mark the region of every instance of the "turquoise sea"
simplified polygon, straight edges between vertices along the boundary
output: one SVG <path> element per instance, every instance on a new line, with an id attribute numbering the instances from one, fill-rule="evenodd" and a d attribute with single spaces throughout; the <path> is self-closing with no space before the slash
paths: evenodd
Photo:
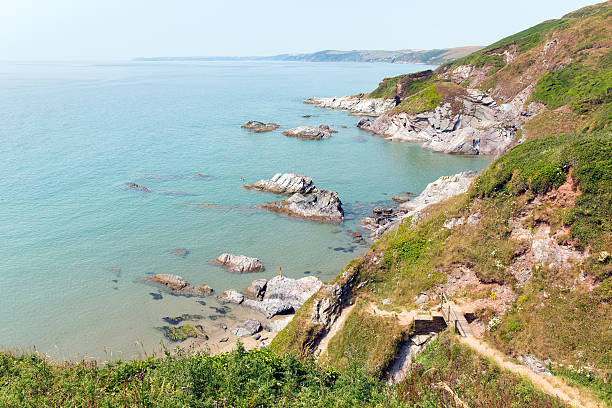
<path id="1" fill-rule="evenodd" d="M 390 203 L 391 196 L 407 191 L 418 193 L 435 178 L 469 169 L 483 169 L 491 159 L 431 153 L 415 145 L 390 142 L 355 128 L 358 119 L 338 110 L 325 110 L 301 103 L 307 97 L 355 94 L 373 89 L 382 78 L 428 68 L 421 65 L 338 63 L 233 62 L 139 62 L 89 63 L 0 63 L 0 346 L 11 348 L 35 348 L 56 358 L 87 356 L 106 357 L 109 350 L 124 358 L 133 356 L 139 349 L 134 342 L 139 340 L 147 350 L 158 347 L 163 336 L 154 328 L 163 324 L 162 317 L 185 313 L 214 314 L 215 300 L 206 297 L 206 307 L 196 301 L 201 299 L 170 296 L 140 281 L 150 273 L 178 273 L 193 284 L 209 284 L 218 292 L 230 288 L 244 289 L 254 278 L 274 276 L 281 265 L 285 275 L 296 278 L 311 274 L 329 281 L 349 260 L 361 255 L 368 246 L 354 244 L 345 229 L 360 231 L 356 221 L 378 203 Z M 275 195 L 243 189 L 242 184 L 273 176 L 277 172 L 294 172 L 311 176 L 318 187 L 338 191 L 348 217 L 342 227 L 293 219 L 259 210 L 257 204 L 278 199 Z M 267 271 L 248 275 L 231 274 L 209 263 L 223 251 L 261 258 Z M 340 132 L 321 142 L 283 137 L 282 129 L 309 124 L 328 124 Z M 278 122 L 282 128 L 272 133 L 254 134 L 239 128 L 249 119 Z M 124 189 L 126 181 L 149 187 L 148 193 Z M 171 253 L 172 248 L 188 248 L 189 254 L 182 258 Z M 211 202 L 219 207 L 197 205 Z"/>

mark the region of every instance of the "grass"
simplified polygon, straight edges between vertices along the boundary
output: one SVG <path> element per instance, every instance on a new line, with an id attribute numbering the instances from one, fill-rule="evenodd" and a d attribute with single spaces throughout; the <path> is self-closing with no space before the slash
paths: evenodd
<path id="1" fill-rule="evenodd" d="M 467 346 L 460 343 L 455 336 L 445 331 L 440 337 L 431 343 L 427 347 L 417 358 L 417 362 L 412 368 L 409 378 L 400 387 L 400 394 L 408 396 L 410 401 L 416 404 L 423 394 L 428 395 L 435 395 L 438 400 L 436 406 L 457 406 L 453 398 L 446 393 L 442 392 L 436 384 L 447 384 L 461 400 L 471 408 L 510 407 L 560 407 L 564 406 L 560 401 L 537 390 L 530 382 L 507 371 L 499 368 L 496 364 L 478 355 Z"/>
<path id="2" fill-rule="evenodd" d="M 395 356 L 399 344 L 403 337 L 403 333 L 394 318 L 374 315 L 367 310 L 367 302 L 359 299 L 344 325 L 343 330 L 331 339 L 328 346 L 326 362 L 339 369 L 345 369 L 353 360 L 357 360 L 369 374 L 378 377 L 382 377 Z"/>
<path id="3" fill-rule="evenodd" d="M 547 73 L 538 81 L 532 96 L 534 100 L 544 103 L 550 110 L 569 104 L 574 112 L 581 114 L 589 113 L 599 105 L 612 102 L 612 70 L 601 71 L 575 62 L 559 70 Z"/>
<path id="4" fill-rule="evenodd" d="M 579 131 L 589 124 L 590 120 L 588 116 L 578 114 L 568 109 L 564 108 L 552 111 L 547 110 L 535 116 L 523 125 L 528 139 L 531 139 L 545 136 L 571 133 Z"/>
<path id="5" fill-rule="evenodd" d="M 459 98 L 467 93 L 465 89 L 458 85 L 448 82 L 437 81 L 405 99 L 390 112 L 390 114 L 398 114 L 404 112 L 411 114 L 417 114 L 428 111 L 432 111 L 437 107 L 444 103 L 449 103 L 451 106 L 451 112 L 455 114 L 462 112 L 463 108 L 463 104 Z"/>
<path id="6" fill-rule="evenodd" d="M 380 98 L 393 99 L 397 97 L 402 100 L 420 91 L 433 83 L 436 79 L 431 70 L 422 71 L 411 74 L 402 75 L 390 78 L 385 78 L 374 91 L 367 95 L 372 98 Z"/>
<path id="7" fill-rule="evenodd" d="M 291 354 L 279 355 L 267 350 L 246 351 L 240 345 L 235 352 L 213 356 L 203 353 L 155 358 L 126 362 L 121 361 L 99 366 L 84 362 L 55 364 L 34 354 L 19 356 L 0 351 L 0 406 L 9 408 L 76 407 L 330 407 L 352 407 L 356 406 L 385 407 L 403 406 L 391 389 L 353 365 L 341 372 L 319 366 L 311 359 L 301 360 Z"/>

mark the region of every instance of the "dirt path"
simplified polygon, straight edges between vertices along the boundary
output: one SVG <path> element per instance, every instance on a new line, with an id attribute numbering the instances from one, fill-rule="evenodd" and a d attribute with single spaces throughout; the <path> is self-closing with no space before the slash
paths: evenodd
<path id="1" fill-rule="evenodd" d="M 327 353 L 327 349 L 329 342 L 342 328 L 348 316 L 349 316 L 355 305 L 355 304 L 348 306 L 343 308 L 340 315 L 332 325 L 328 332 L 319 343 L 315 352 L 315 356 L 321 357 Z"/>
<path id="2" fill-rule="evenodd" d="M 589 397 L 580 393 L 579 389 L 570 386 L 565 383 L 559 378 L 551 376 L 538 375 L 525 366 L 510 361 L 504 354 L 485 343 L 473 337 L 460 337 L 461 341 L 468 345 L 479 353 L 494 360 L 499 366 L 509 370 L 514 373 L 527 378 L 533 383 L 536 388 L 546 393 L 557 397 L 564 402 L 574 407 L 597 408 L 604 408 L 604 405 L 596 402 Z"/>

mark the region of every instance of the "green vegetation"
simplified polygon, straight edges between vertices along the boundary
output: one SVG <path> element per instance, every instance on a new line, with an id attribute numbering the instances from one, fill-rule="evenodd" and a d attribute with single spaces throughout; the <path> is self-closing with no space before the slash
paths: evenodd
<path id="1" fill-rule="evenodd" d="M 517 146 L 496 161 L 480 175 L 471 193 L 472 197 L 500 196 L 505 194 L 518 195 L 528 190 L 535 194 L 543 194 L 564 183 L 570 170 L 575 185 L 582 193 L 576 199 L 575 208 L 568 211 L 564 220 L 566 225 L 571 227 L 572 236 L 583 246 L 591 245 L 596 249 L 603 249 L 608 246 L 612 230 L 612 136 L 604 136 L 562 135 L 539 138 Z"/>
<path id="2" fill-rule="evenodd" d="M 494 363 L 479 356 L 468 347 L 462 344 L 451 333 L 445 332 L 437 339 L 431 343 L 427 347 L 417 358 L 417 362 L 412 368 L 410 376 L 400 387 L 400 394 L 409 396 L 410 402 L 417 403 L 423 394 L 427 394 L 437 402 L 437 406 L 459 406 L 450 394 L 444 391 L 443 385 L 447 385 L 467 406 L 475 408 L 506 407 L 560 407 L 564 406 L 561 402 L 536 390 L 530 382 L 507 371 L 501 369 Z"/>
<path id="3" fill-rule="evenodd" d="M 403 101 L 391 111 L 391 114 L 397 114 L 402 112 L 406 112 L 410 114 L 416 114 L 427 111 L 430 111 L 436 108 L 442 100 L 442 96 L 438 90 L 437 85 L 432 85 Z"/>
<path id="4" fill-rule="evenodd" d="M 198 337 L 205 336 L 202 326 L 195 326 L 191 324 L 186 324 L 181 326 L 176 327 L 170 326 L 163 326 L 158 328 L 164 335 L 168 339 L 173 342 L 180 342 L 185 340 L 189 338 L 194 338 Z"/>
<path id="5" fill-rule="evenodd" d="M 332 338 L 328 346 L 327 363 L 340 369 L 344 369 L 355 360 L 371 375 L 381 378 L 396 354 L 398 346 L 404 335 L 393 318 L 377 316 L 367 310 L 367 303 L 359 299 L 345 323 L 342 332 Z"/>
<path id="6" fill-rule="evenodd" d="M 545 74 L 537 83 L 533 95 L 533 99 L 545 103 L 549 109 L 554 109 L 569 103 L 574 112 L 583 114 L 591 111 L 598 105 L 612 102 L 612 70 L 600 71 L 575 62 L 562 69 Z"/>
<path id="7" fill-rule="evenodd" d="M 397 86 L 396 87 L 398 77 L 394 77 L 390 78 L 386 78 L 381 82 L 377 88 L 368 95 L 371 98 L 380 98 L 391 99 L 395 98 Z"/>
<path id="8" fill-rule="evenodd" d="M 36 355 L 15 356 L 7 353 L 0 353 L 0 406 L 10 408 L 73 407 L 336 407 L 353 407 L 357 406 L 386 407 L 402 406 L 391 388 L 384 387 L 383 383 L 366 375 L 354 365 L 342 373 L 317 366 L 312 359 L 302 361 L 290 354 L 281 356 L 268 350 L 246 351 L 240 346 L 232 353 L 212 356 L 202 353 L 148 359 L 129 362 L 113 362 L 101 367 L 83 362 L 75 363 L 53 364 Z"/>

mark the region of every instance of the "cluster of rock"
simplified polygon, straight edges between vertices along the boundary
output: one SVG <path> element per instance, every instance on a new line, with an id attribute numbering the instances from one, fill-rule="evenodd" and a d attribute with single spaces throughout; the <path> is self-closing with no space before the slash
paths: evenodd
<path id="1" fill-rule="evenodd" d="M 267 203 L 260 207 L 277 213 L 285 214 L 291 216 L 315 221 L 333 223 L 342 223 L 344 219 L 344 213 L 341 202 L 336 192 L 325 190 L 318 190 L 317 192 L 305 195 L 297 193 L 285 200 Z"/>
<path id="2" fill-rule="evenodd" d="M 314 104 L 321 108 L 340 109 L 348 110 L 352 114 L 357 115 L 378 116 L 392 109 L 396 106 L 396 101 L 393 99 L 369 98 L 364 95 L 354 95 L 356 96 L 351 96 L 324 98 L 310 98 L 305 101 L 305 103 Z"/>
<path id="3" fill-rule="evenodd" d="M 278 129 L 280 125 L 273 123 L 265 123 L 258 121 L 252 120 L 241 126 L 241 128 L 247 129 L 252 131 L 256 133 L 260 133 L 269 132 Z"/>
<path id="4" fill-rule="evenodd" d="M 385 209 L 381 207 L 374 208 L 372 216 L 364 218 L 361 222 L 363 228 L 371 231 L 371 239 L 378 239 L 386 232 L 395 228 L 405 219 L 409 217 L 417 218 L 422 211 L 428 206 L 435 203 L 443 201 L 453 196 L 466 192 L 477 172 L 473 171 L 466 171 L 452 176 L 444 176 L 429 184 L 420 195 L 409 201 L 401 203 L 396 209 L 390 208 Z"/>
<path id="5" fill-rule="evenodd" d="M 295 137 L 305 139 L 314 140 L 318 140 L 330 138 L 332 133 L 338 133 L 327 125 L 321 125 L 317 127 L 313 126 L 300 126 L 284 131 L 283 130 L 283 134 L 290 137 Z"/>
<path id="6" fill-rule="evenodd" d="M 310 276 L 299 279 L 293 279 L 285 277 L 277 276 L 268 281 L 264 279 L 258 279 L 252 282 L 250 286 L 241 293 L 234 290 L 227 290 L 216 297 L 219 301 L 225 303 L 232 303 L 245 306 L 252 309 L 268 318 L 278 315 L 294 313 L 306 302 L 306 300 L 320 289 L 323 284 L 318 278 Z"/>
<path id="7" fill-rule="evenodd" d="M 296 194 L 294 193 L 307 194 L 317 192 L 317 189 L 311 178 L 303 175 L 299 175 L 292 173 L 284 173 L 286 174 L 277 173 L 269 180 L 261 180 L 255 183 L 243 186 L 248 189 L 255 189 L 268 192 L 280 194 Z"/>
<path id="8" fill-rule="evenodd" d="M 145 281 L 159 285 L 174 294 L 187 296 L 210 295 L 214 291 L 209 285 L 193 286 L 183 278 L 177 275 L 169 274 L 157 274 L 146 278 Z"/>
<path id="9" fill-rule="evenodd" d="M 360 128 L 384 136 L 391 140 L 410 142 L 422 142 L 424 148 L 445 153 L 476 154 L 499 154 L 506 150 L 514 140 L 516 133 L 524 121 L 538 113 L 540 108 L 537 104 L 532 104 L 525 111 L 523 107 L 534 87 L 529 86 L 508 103 L 499 106 L 489 95 L 479 90 L 469 88 L 464 96 L 456 96 L 455 104 L 463 105 L 461 110 L 453 109 L 451 103 L 442 103 L 433 110 L 417 114 L 399 113 L 394 115 L 384 114 L 375 119 L 363 118 L 356 124 Z"/>
<path id="10" fill-rule="evenodd" d="M 262 271 L 265 269 L 261 261 L 257 258 L 249 257 L 242 255 L 236 255 L 224 253 L 215 259 L 215 262 L 227 269 L 233 272 L 242 273 L 246 273 Z"/>

